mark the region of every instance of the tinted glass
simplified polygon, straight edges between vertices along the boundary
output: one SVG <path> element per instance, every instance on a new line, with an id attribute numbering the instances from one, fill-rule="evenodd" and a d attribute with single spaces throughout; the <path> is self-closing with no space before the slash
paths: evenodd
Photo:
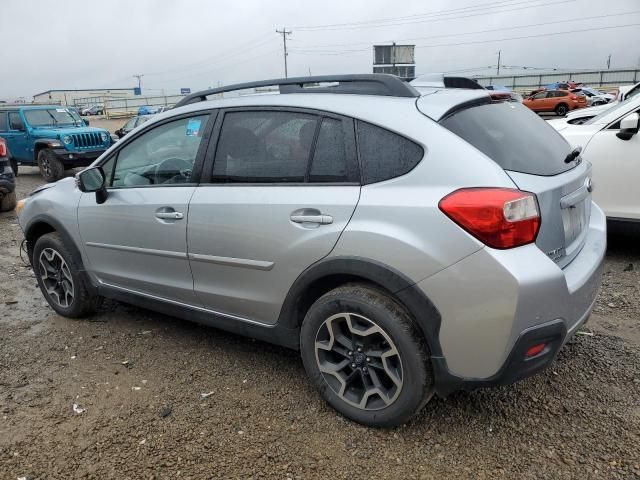
<path id="1" fill-rule="evenodd" d="M 133 187 L 166 184 L 180 184 L 189 182 L 204 130 L 206 126 L 208 115 L 202 115 L 197 117 L 185 118 L 161 125 L 148 131 L 121 149 L 118 154 L 111 184 L 115 187 Z"/>
<path id="2" fill-rule="evenodd" d="M 0 112 L 0 131 L 6 131 L 8 130 L 7 115 L 5 112 Z"/>
<path id="3" fill-rule="evenodd" d="M 65 108 L 57 108 L 53 109 L 47 109 L 27 110 L 23 112 L 27 122 L 33 127 L 44 126 L 54 126 L 75 124 L 75 120 L 71 113 Z"/>
<path id="4" fill-rule="evenodd" d="M 422 158 L 424 154 L 422 147 L 401 136 L 379 127 L 363 122 L 357 121 L 357 139 L 361 165 L 363 170 L 363 183 L 368 184 L 390 179 L 405 174 L 414 168 Z"/>
<path id="5" fill-rule="evenodd" d="M 535 94 L 533 97 L 533 99 L 539 99 L 546 98 L 547 96 L 547 92 L 542 92 Z"/>
<path id="6" fill-rule="evenodd" d="M 9 124 L 9 128 L 12 130 L 18 130 L 25 127 L 22 120 L 18 112 L 9 112 L 8 117 Z"/>
<path id="7" fill-rule="evenodd" d="M 225 115 L 214 162 L 213 181 L 220 182 L 261 183 L 304 182 L 317 123 L 317 116 L 293 112 L 257 111 L 246 112 L 232 112 Z"/>
<path id="8" fill-rule="evenodd" d="M 355 157 L 347 154 L 345 139 L 345 134 L 342 121 L 328 118 L 324 118 L 322 122 L 318 137 L 310 171 L 309 182 L 359 182 L 359 176 Z"/>
<path id="9" fill-rule="evenodd" d="M 542 119 L 526 107 L 513 102 L 505 102 L 476 106 L 462 110 L 440 121 L 442 125 L 468 142 L 489 157 L 506 170 L 538 175 L 553 175 L 561 173 L 574 167 L 574 163 L 568 164 L 564 163 L 564 159 L 571 149 L 566 140 Z"/>

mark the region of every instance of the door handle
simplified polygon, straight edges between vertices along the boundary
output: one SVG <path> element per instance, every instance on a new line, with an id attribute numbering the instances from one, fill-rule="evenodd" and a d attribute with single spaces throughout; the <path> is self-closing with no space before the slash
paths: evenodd
<path id="1" fill-rule="evenodd" d="M 178 220 L 183 219 L 184 215 L 180 212 L 174 212 L 176 211 L 169 212 L 165 211 L 161 211 L 155 213 L 156 218 L 167 220 Z"/>
<path id="2" fill-rule="evenodd" d="M 290 220 L 295 223 L 314 223 L 324 225 L 333 223 L 333 218 L 329 215 L 324 215 L 321 214 L 317 215 L 291 215 Z"/>

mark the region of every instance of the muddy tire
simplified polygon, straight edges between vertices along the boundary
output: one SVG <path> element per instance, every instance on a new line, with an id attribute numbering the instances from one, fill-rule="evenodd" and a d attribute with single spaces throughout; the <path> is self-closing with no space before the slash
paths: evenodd
<path id="1" fill-rule="evenodd" d="M 0 212 L 6 212 L 15 209 L 17 202 L 16 193 L 15 191 L 3 196 L 0 200 Z"/>
<path id="2" fill-rule="evenodd" d="M 383 291 L 363 284 L 349 284 L 333 290 L 319 298 L 308 311 L 301 327 L 300 344 L 302 358 L 305 369 L 311 381 L 326 401 L 341 414 L 361 424 L 380 427 L 390 427 L 402 424 L 418 413 L 433 395 L 433 377 L 427 344 L 413 320 L 406 310 Z"/>
<path id="3" fill-rule="evenodd" d="M 65 244 L 60 235 L 54 232 L 41 236 L 35 243 L 32 259 L 32 265 L 39 286 L 44 297 L 56 313 L 69 318 L 79 318 L 87 316 L 95 311 L 99 303 L 100 297 L 91 293 L 88 287 L 88 280 L 81 266 L 81 262 Z"/>
<path id="4" fill-rule="evenodd" d="M 38 154 L 37 161 L 40 173 L 47 182 L 55 182 L 64 176 L 64 167 L 61 161 L 55 157 L 55 155 L 49 149 L 43 149 Z"/>

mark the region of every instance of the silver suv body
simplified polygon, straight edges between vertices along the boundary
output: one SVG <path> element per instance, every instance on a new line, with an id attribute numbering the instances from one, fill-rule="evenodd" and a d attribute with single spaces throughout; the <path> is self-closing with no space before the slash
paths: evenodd
<path id="1" fill-rule="evenodd" d="M 449 89 L 416 82 L 415 88 L 387 75 L 358 75 L 257 82 L 249 86 L 280 85 L 280 95 L 250 95 L 207 101 L 206 96 L 222 89 L 198 93 L 133 131 L 74 179 L 65 179 L 35 192 L 21 206 L 19 221 L 26 237 L 30 257 L 45 297 L 56 311 L 67 316 L 87 315 L 100 297 L 110 297 L 300 350 L 309 377 L 329 403 L 349 418 L 371 425 L 394 425 L 408 420 L 435 393 L 445 396 L 453 390 L 509 383 L 545 368 L 590 313 L 598 289 L 606 243 L 605 216 L 591 200 L 591 167 L 550 127 L 520 104 L 493 101 L 485 90 Z M 335 82 L 324 88 L 316 85 L 323 81 Z"/>

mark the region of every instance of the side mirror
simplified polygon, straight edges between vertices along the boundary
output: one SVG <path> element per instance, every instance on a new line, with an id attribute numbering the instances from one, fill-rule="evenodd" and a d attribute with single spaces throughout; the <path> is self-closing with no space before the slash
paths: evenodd
<path id="1" fill-rule="evenodd" d="M 26 130 L 26 128 L 23 122 L 21 121 L 12 121 L 10 125 L 10 127 L 11 129 L 16 131 L 25 132 Z"/>
<path id="2" fill-rule="evenodd" d="M 619 138 L 623 140 L 630 140 L 633 136 L 637 134 L 639 130 L 640 120 L 640 115 L 634 112 L 628 115 L 621 120 L 620 125 L 620 131 L 615 135 Z"/>
<path id="3" fill-rule="evenodd" d="M 102 167 L 98 166 L 96 167 L 92 167 L 82 171 L 76 175 L 76 178 L 78 187 L 81 191 L 86 193 L 95 192 L 96 196 L 96 201 L 99 205 L 105 202 L 107 198 L 107 192 L 105 182 L 105 175 Z"/>

